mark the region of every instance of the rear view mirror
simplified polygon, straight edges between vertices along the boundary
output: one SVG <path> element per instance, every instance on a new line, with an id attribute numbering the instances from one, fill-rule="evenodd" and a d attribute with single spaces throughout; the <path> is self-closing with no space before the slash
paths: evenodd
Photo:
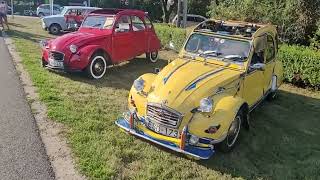
<path id="1" fill-rule="evenodd" d="M 250 68 L 256 70 L 264 71 L 265 70 L 265 66 L 267 66 L 263 63 L 257 63 L 252 65 L 251 64 Z"/>

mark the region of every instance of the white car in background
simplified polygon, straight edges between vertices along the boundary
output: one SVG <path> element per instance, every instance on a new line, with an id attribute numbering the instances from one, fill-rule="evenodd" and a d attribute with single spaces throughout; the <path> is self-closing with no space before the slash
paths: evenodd
<path id="1" fill-rule="evenodd" d="M 79 28 L 82 23 L 83 19 L 91 12 L 95 10 L 100 9 L 95 7 L 73 6 L 64 6 L 60 14 L 43 17 L 41 20 L 42 22 L 42 28 L 45 30 L 49 31 L 49 33 L 56 35 L 60 34 L 63 31 L 75 31 Z"/>
<path id="2" fill-rule="evenodd" d="M 208 19 L 200 15 L 191 14 L 187 14 L 187 20 L 186 27 L 188 27 L 196 25 L 202 22 L 207 20 Z M 172 24 L 176 25 L 177 24 L 178 16 L 177 14 L 173 19 L 172 22 Z"/>
<path id="3" fill-rule="evenodd" d="M 42 17 L 51 15 L 50 13 L 51 7 L 50 9 L 50 4 L 44 4 L 40 5 L 37 9 L 36 14 L 38 17 Z M 55 15 L 60 14 L 62 7 L 60 5 L 56 4 L 54 4 L 53 7 L 53 15 Z"/>

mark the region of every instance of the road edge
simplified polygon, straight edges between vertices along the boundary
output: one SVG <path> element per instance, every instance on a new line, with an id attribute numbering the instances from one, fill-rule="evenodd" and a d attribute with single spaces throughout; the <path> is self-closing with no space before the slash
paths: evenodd
<path id="1" fill-rule="evenodd" d="M 55 122 L 47 117 L 47 109 L 46 105 L 42 103 L 39 99 L 39 94 L 37 93 L 37 89 L 33 85 L 31 78 L 28 73 L 24 68 L 22 64 L 22 60 L 16 49 L 12 39 L 3 31 L 2 33 L 3 37 L 13 61 L 14 66 L 17 71 L 29 104 L 31 108 L 34 117 L 39 130 L 41 139 L 45 147 L 46 152 L 48 156 L 52 167 L 55 174 L 55 179 L 81 180 L 88 179 L 79 173 L 75 167 L 75 162 L 73 158 L 71 149 L 68 145 L 67 138 L 62 135 L 66 133 L 66 129 L 63 124 Z"/>

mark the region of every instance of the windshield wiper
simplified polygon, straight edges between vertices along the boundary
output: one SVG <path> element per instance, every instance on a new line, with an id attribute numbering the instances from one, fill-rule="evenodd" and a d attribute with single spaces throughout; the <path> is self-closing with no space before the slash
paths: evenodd
<path id="1" fill-rule="evenodd" d="M 91 27 L 97 27 L 101 26 L 101 22 L 100 24 L 96 24 Z"/>
<path id="2" fill-rule="evenodd" d="M 239 55 L 228 55 L 224 56 L 222 60 L 225 61 L 223 60 L 228 60 L 240 62 L 244 62 L 244 60 L 248 57 L 244 57 Z"/>
<path id="3" fill-rule="evenodd" d="M 219 56 L 220 53 L 216 52 L 218 51 L 213 51 L 209 50 L 211 51 L 205 51 L 200 53 L 199 56 L 201 57 L 205 57 L 205 58 L 209 56 L 211 56 L 215 57 Z"/>

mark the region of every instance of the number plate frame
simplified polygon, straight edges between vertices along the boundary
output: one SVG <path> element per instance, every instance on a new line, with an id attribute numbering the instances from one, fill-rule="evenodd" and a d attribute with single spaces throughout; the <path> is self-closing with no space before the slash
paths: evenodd
<path id="1" fill-rule="evenodd" d="M 145 124 L 147 128 L 147 129 L 151 130 L 159 134 L 164 135 L 169 137 L 178 138 L 179 136 L 179 131 L 176 129 L 169 128 L 162 125 L 154 122 L 147 119 L 145 120 Z"/>
<path id="2" fill-rule="evenodd" d="M 64 66 L 63 61 L 57 61 L 53 59 L 49 58 L 49 65 L 53 67 L 63 68 Z"/>

